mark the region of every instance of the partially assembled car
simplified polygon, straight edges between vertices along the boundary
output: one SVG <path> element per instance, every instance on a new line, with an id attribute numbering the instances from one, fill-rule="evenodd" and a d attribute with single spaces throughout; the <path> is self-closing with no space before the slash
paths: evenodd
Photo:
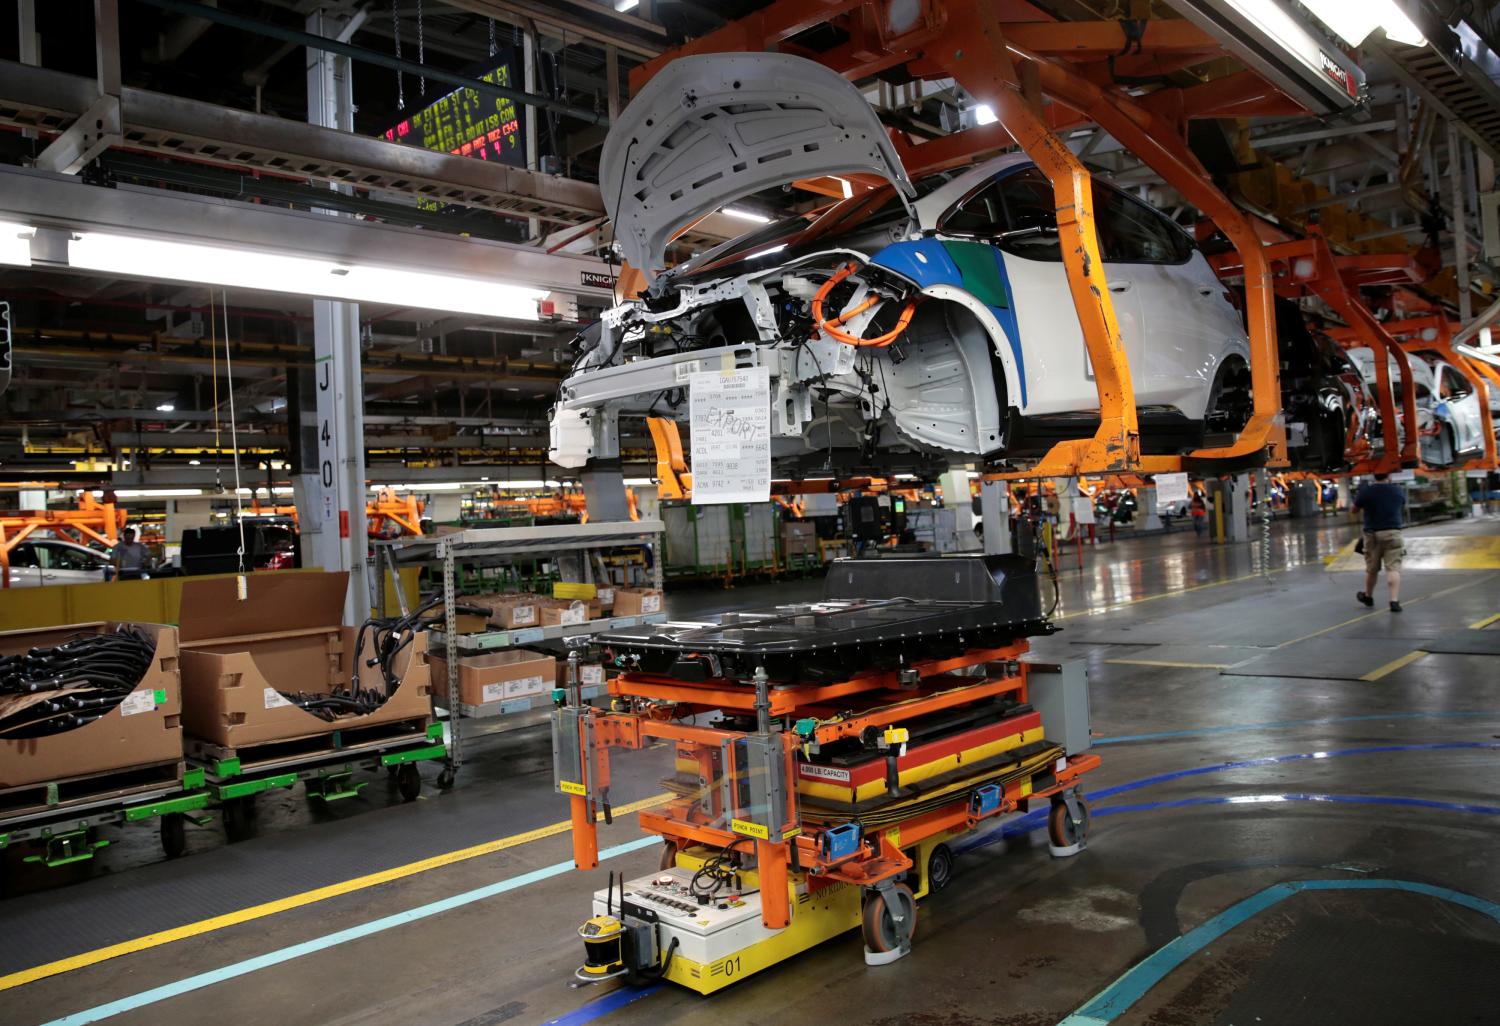
<path id="1" fill-rule="evenodd" d="M 1363 456 L 1372 453 L 1380 436 L 1380 415 L 1372 393 L 1357 365 L 1333 339 L 1310 325 L 1294 301 L 1278 298 L 1275 306 L 1282 398 L 1288 437 L 1288 453 L 1293 469 L 1323 472 L 1341 470 Z"/>
<path id="2" fill-rule="evenodd" d="M 577 339 L 578 356 L 553 411 L 550 459 L 567 468 L 618 455 L 618 420 L 622 415 L 688 417 L 687 384 L 695 371 L 764 366 L 770 370 L 772 457 L 784 462 L 816 457 L 822 465 L 856 463 L 872 454 L 989 461 L 1042 454 L 1057 440 L 1093 434 L 1099 420 L 1097 388 L 1061 256 L 1054 192 L 1045 175 L 1022 154 L 911 180 L 875 113 L 851 84 L 819 64 L 778 53 L 679 58 L 651 80 L 619 119 L 604 148 L 601 184 L 625 259 L 649 279 L 644 292 L 611 308 Z M 1177 453 L 1228 439 L 1245 424 L 1251 408 L 1248 338 L 1235 301 L 1186 231 L 1135 195 L 1096 179 L 1093 200 L 1104 270 L 1130 367 L 1145 453 Z M 664 256 L 673 231 L 740 198 L 790 181 L 849 172 L 878 176 L 885 183 L 809 213 L 778 220 L 667 270 Z"/>

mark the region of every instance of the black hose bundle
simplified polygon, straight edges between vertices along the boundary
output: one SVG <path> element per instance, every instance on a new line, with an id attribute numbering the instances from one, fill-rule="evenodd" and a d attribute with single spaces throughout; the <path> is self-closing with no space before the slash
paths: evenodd
<path id="1" fill-rule="evenodd" d="M 17 655 L 0 657 L 0 738 L 17 739 L 53 735 L 89 723 L 117 707 L 139 684 L 154 661 L 156 642 L 148 633 L 135 625 L 121 625 L 116 631 L 104 633 L 82 632 L 53 647 L 36 647 Z"/>
<path id="2" fill-rule="evenodd" d="M 279 692 L 285 700 L 329 722 L 345 715 L 364 715 L 379 709 L 399 687 L 400 679 L 395 669 L 397 657 L 415 640 L 417 632 L 442 622 L 442 616 L 431 616 L 432 610 L 443 602 L 442 596 L 434 596 L 405 615 L 367 620 L 360 626 L 355 645 L 355 663 L 348 688 L 335 686 L 329 693 Z M 380 667 L 383 688 L 361 686 L 359 660 L 367 637 L 371 638 L 374 655 L 365 660 L 364 667 Z M 464 615 L 488 616 L 492 610 L 475 606 L 455 605 L 455 612 Z"/>

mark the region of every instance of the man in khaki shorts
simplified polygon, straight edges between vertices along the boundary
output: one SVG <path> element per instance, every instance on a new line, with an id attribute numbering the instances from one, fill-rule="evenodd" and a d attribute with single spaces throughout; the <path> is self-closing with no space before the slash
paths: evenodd
<path id="1" fill-rule="evenodd" d="M 1405 491 L 1400 486 L 1389 483 L 1387 474 L 1375 474 L 1375 482 L 1361 487 L 1354 498 L 1353 507 L 1363 513 L 1363 547 L 1366 571 L 1364 590 L 1357 593 L 1357 600 L 1368 606 L 1375 605 L 1372 595 L 1379 570 L 1385 567 L 1390 611 L 1397 614 L 1403 610 L 1399 600 L 1400 573 L 1404 552 L 1402 533 L 1406 503 Z"/>

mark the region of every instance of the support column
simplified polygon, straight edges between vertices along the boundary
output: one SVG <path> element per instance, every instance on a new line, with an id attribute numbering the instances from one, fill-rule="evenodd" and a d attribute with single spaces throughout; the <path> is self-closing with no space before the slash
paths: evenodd
<path id="1" fill-rule="evenodd" d="M 330 571 L 348 570 L 351 584 L 345 603 L 344 624 L 354 626 L 368 617 L 371 601 L 367 570 L 366 496 L 364 454 L 363 394 L 358 304 L 315 300 L 313 306 L 318 460 L 298 494 L 300 521 L 305 532 L 314 521 L 318 529 L 309 533 L 311 562 Z M 352 68 L 348 58 L 308 49 L 307 53 L 308 123 L 352 133 L 353 129 Z M 307 31 L 347 42 L 365 18 L 364 11 L 345 17 L 320 8 L 307 17 Z"/>
<path id="2" fill-rule="evenodd" d="M 1009 494 L 1003 481 L 982 481 L 980 497 L 984 552 L 987 555 L 1012 553 L 1009 510 Z"/>
<path id="3" fill-rule="evenodd" d="M 941 477 L 940 482 L 944 498 L 945 507 L 954 510 L 958 551 L 977 551 L 981 546 L 974 530 L 975 518 L 969 483 L 969 471 L 961 467 L 950 470 Z"/>
<path id="4" fill-rule="evenodd" d="M 40 42 L 36 29 L 35 0 L 18 0 L 18 18 L 19 62 L 26 65 L 35 66 L 40 65 Z M 38 138 L 37 131 L 32 128 L 26 128 L 21 131 L 24 138 L 34 140 Z"/>
<path id="5" fill-rule="evenodd" d="M 1336 505 L 1339 510 L 1347 510 L 1351 508 L 1352 500 L 1351 486 L 1348 478 L 1341 477 L 1336 480 Z"/>
<path id="6" fill-rule="evenodd" d="M 1448 122 L 1448 155 L 1450 179 L 1453 197 L 1453 217 L 1452 228 L 1454 237 L 1456 278 L 1457 282 L 1460 320 L 1466 323 L 1472 318 L 1466 212 L 1465 164 L 1462 146 L 1462 139 L 1455 124 Z"/>
<path id="7" fill-rule="evenodd" d="M 1142 487 L 1137 489 L 1138 511 L 1138 520 L 1137 527 L 1140 532 L 1162 530 L 1164 526 L 1157 507 L 1157 491 L 1155 487 Z"/>

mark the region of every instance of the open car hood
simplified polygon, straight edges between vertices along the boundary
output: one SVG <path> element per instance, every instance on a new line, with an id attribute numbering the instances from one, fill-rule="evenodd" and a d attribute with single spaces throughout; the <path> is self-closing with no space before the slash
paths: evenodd
<path id="1" fill-rule="evenodd" d="M 743 53 L 685 57 L 672 61 L 643 88 L 612 127 L 601 155 L 601 192 L 625 258 L 651 278 L 665 266 L 665 247 L 677 230 L 745 195 L 800 179 L 861 171 L 882 176 L 909 198 L 916 193 L 876 113 L 853 85 L 825 66 L 803 58 L 775 53 Z"/>

